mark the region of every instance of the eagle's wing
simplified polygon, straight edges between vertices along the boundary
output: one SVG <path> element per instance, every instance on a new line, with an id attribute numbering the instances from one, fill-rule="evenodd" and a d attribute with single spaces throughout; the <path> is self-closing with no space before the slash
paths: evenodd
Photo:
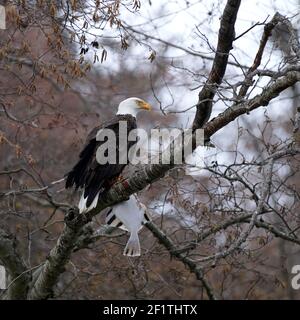
<path id="1" fill-rule="evenodd" d="M 84 147 L 79 156 L 79 161 L 67 175 L 66 184 L 66 188 L 72 187 L 74 184 L 76 189 L 83 188 L 84 192 L 83 196 L 86 200 L 86 207 L 89 207 L 97 195 L 105 190 L 108 186 L 107 182 L 118 176 L 122 171 L 126 164 L 118 164 L 119 146 L 119 124 L 122 120 L 127 122 L 127 135 L 131 130 L 136 128 L 135 118 L 129 115 L 124 116 L 116 116 L 111 120 L 93 129 L 88 136 Z M 110 129 L 116 133 L 116 163 L 114 164 L 108 163 L 100 165 L 97 160 L 96 156 L 97 150 L 105 141 L 97 141 L 96 137 L 99 131 L 104 129 Z M 133 143 L 128 143 L 128 150 Z"/>

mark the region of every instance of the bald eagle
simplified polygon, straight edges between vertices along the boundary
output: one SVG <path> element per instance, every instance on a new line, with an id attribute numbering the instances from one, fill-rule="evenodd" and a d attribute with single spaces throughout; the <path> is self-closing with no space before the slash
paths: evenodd
<path id="1" fill-rule="evenodd" d="M 128 151 L 137 141 L 127 141 L 127 150 L 122 150 L 122 145 L 119 146 L 120 137 L 119 136 L 119 129 L 121 121 L 126 121 L 127 127 L 127 138 L 130 131 L 137 128 L 136 119 L 137 113 L 142 110 L 151 110 L 151 106 L 146 102 L 138 98 L 133 97 L 125 100 L 120 103 L 115 117 L 103 123 L 99 126 L 93 129 L 89 134 L 83 149 L 79 155 L 79 160 L 70 172 L 66 174 L 66 188 L 71 188 L 74 184 L 76 190 L 79 188 L 83 190 L 81 198 L 78 206 L 80 213 L 88 212 L 97 206 L 99 196 L 110 188 L 112 183 L 122 172 L 128 161 Z M 98 141 L 97 136 L 103 129 L 110 129 L 115 133 L 116 141 L 116 163 L 110 163 L 100 164 L 97 160 L 96 156 L 97 150 L 105 141 Z M 127 152 L 126 161 L 119 161 L 120 157 L 119 152 Z"/>

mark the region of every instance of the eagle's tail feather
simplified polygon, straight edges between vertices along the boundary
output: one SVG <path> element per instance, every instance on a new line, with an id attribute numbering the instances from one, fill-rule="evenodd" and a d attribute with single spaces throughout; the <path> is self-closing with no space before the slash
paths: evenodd
<path id="1" fill-rule="evenodd" d="M 88 203 L 89 196 L 86 196 L 85 198 L 85 190 L 83 190 L 82 195 L 79 202 L 78 207 L 80 213 L 85 213 L 92 210 L 93 209 L 97 206 L 99 196 L 100 192 L 98 192 L 93 200 L 90 205 L 87 205 L 87 201 Z"/>

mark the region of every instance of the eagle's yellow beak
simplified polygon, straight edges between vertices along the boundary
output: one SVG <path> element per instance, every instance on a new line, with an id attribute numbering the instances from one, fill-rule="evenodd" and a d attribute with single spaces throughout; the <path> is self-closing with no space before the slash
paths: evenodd
<path id="1" fill-rule="evenodd" d="M 137 101 L 138 106 L 142 109 L 148 110 L 148 111 L 152 110 L 152 109 L 151 105 L 144 101 Z"/>

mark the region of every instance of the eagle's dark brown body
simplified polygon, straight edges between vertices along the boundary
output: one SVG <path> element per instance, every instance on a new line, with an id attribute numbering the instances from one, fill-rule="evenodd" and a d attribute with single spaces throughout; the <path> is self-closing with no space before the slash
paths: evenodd
<path id="1" fill-rule="evenodd" d="M 84 190 L 84 198 L 86 198 L 86 207 L 90 206 L 98 193 L 103 193 L 108 189 L 112 180 L 120 175 L 126 164 L 122 163 L 119 163 L 119 147 L 122 153 L 122 145 L 119 146 L 119 129 L 120 121 L 126 121 L 127 125 L 127 138 L 130 131 L 136 128 L 136 119 L 131 115 L 127 114 L 125 115 L 117 115 L 112 119 L 93 129 L 88 136 L 84 147 L 79 156 L 79 161 L 67 175 L 66 182 L 66 188 L 71 188 L 74 184 L 76 189 L 81 188 Z M 96 138 L 98 132 L 104 129 L 110 129 L 115 132 L 116 140 L 116 163 L 114 164 L 108 163 L 101 165 L 97 162 L 96 156 L 97 148 L 105 142 L 103 141 L 97 141 Z M 135 143 L 135 141 L 127 141 L 127 155 L 129 150 Z M 126 160 L 128 161 L 128 156 Z"/>

